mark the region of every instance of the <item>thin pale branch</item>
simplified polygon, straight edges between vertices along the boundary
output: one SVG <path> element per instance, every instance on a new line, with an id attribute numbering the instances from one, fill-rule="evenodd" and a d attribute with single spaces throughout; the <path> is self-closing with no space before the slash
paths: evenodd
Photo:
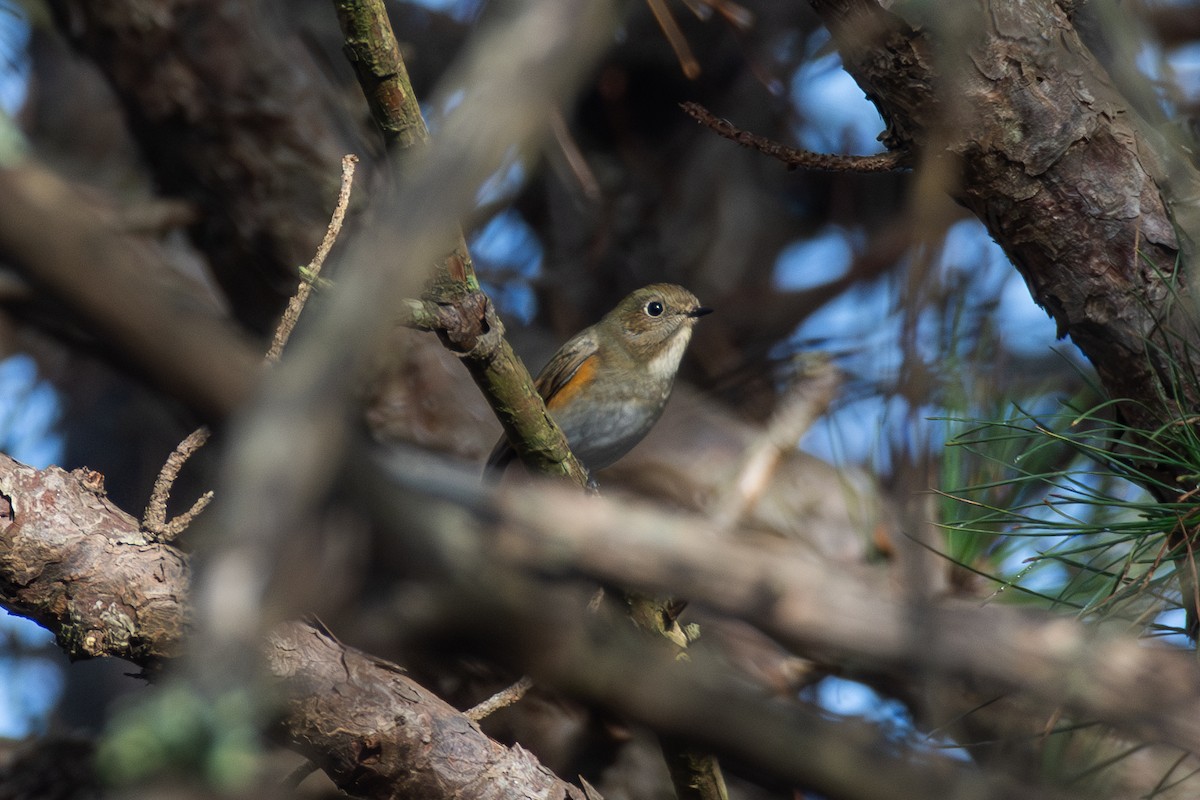
<path id="1" fill-rule="evenodd" d="M 297 290 L 291 298 L 274 334 L 272 343 L 265 357 L 268 364 L 277 362 L 319 278 L 321 269 L 341 230 L 349 203 L 358 156 L 348 153 L 342 159 L 340 190 L 335 208 L 325 234 L 312 259 L 307 266 Z"/>

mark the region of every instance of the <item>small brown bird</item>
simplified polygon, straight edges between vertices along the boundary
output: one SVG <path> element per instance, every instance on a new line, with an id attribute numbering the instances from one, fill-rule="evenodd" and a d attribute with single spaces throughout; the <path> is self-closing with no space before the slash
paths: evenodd
<path id="1" fill-rule="evenodd" d="M 539 373 L 535 384 L 553 418 L 564 431 L 573 452 L 591 473 L 611 465 L 636 445 L 657 421 L 672 390 L 674 379 L 698 317 L 710 313 L 689 290 L 677 285 L 661 283 L 640 288 L 626 297 L 606 316 L 565 343 Z M 505 437 L 501 437 L 487 461 L 487 473 L 502 471 L 517 455 Z"/>

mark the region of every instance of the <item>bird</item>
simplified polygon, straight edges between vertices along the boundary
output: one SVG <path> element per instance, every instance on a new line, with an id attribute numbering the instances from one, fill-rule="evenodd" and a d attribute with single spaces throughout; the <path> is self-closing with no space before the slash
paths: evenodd
<path id="1" fill-rule="evenodd" d="M 534 382 L 549 412 L 564 433 L 574 454 L 591 475 L 615 462 L 636 445 L 659 419 L 673 388 L 674 380 L 698 318 L 711 313 L 687 288 L 671 283 L 655 283 L 633 291 L 602 319 L 566 341 L 540 372 Z M 502 436 L 490 454 L 484 475 L 498 478 L 517 455 L 506 436 Z"/>

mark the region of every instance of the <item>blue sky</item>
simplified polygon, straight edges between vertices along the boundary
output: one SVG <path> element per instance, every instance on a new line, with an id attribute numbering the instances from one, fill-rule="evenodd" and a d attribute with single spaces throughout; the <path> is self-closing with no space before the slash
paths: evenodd
<path id="1" fill-rule="evenodd" d="M 60 659 L 47 657 L 38 650 L 53 642 L 53 636 L 39 625 L 0 610 L 0 737 L 19 737 L 41 728 L 61 693 L 64 679 Z M 61 412 L 58 396 L 49 383 L 39 378 L 35 362 L 27 355 L 17 354 L 0 361 L 0 450 L 21 462 L 40 468 L 58 463 L 62 457 L 62 437 L 55 429 Z"/>

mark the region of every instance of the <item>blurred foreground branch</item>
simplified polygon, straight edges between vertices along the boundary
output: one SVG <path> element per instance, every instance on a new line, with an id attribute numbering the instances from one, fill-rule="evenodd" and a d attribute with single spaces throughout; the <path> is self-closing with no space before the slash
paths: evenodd
<path id="1" fill-rule="evenodd" d="M 800 545 L 774 539 L 742 541 L 721 532 L 704 519 L 575 495 L 549 486 L 535 491 L 504 491 L 478 511 L 480 524 L 470 539 L 450 538 L 431 528 L 419 533 L 454 550 L 453 562 L 469 573 L 505 565 L 520 572 L 561 577 L 579 576 L 647 591 L 667 592 L 752 623 L 802 655 L 818 656 L 822 661 L 868 663 L 902 676 L 916 666 L 945 677 L 960 678 L 999 693 L 1020 692 L 1063 707 L 1072 712 L 1190 750 L 1200 749 L 1200 667 L 1185 652 L 1083 624 L 1075 619 L 996 606 L 979 607 L 955 603 L 914 604 L 896 594 L 883 575 L 851 569 L 815 558 Z M 451 474 L 440 478 L 427 467 L 398 461 L 392 473 L 401 483 L 418 479 L 421 490 L 480 504 L 485 498 Z M 496 514 L 497 530 L 483 522 Z M 410 517 L 405 535 L 415 535 Z"/>
<path id="2" fill-rule="evenodd" d="M 506 647 L 525 652 L 534 677 L 661 731 L 730 754 L 797 785 L 813 787 L 833 797 L 893 798 L 933 794 L 983 798 L 1011 796 L 1011 784 L 983 779 L 949 760 L 909 753 L 897 757 L 871 733 L 829 722 L 810 712 L 769 701 L 701 652 L 682 664 L 652 640 L 606 623 L 586 610 L 586 600 L 574 604 L 536 591 L 519 595 L 496 591 L 494 580 L 475 584 L 488 603 L 458 592 L 474 624 L 499 625 L 511 632 Z M 99 501 L 94 477 L 72 480 L 58 469 L 35 471 L 5 459 L 0 484 L 13 509 L 0 536 L 0 588 L 6 608 L 38 619 L 64 640 L 69 630 L 88 629 L 95 645 L 75 656 L 120 655 L 149 667 L 177 649 L 179 629 L 150 625 L 140 615 L 115 613 L 119 609 L 143 607 L 145 598 L 161 598 L 177 622 L 187 618 L 187 559 L 170 545 L 139 539 L 135 519 Z M 397 769 L 459 769 L 456 787 L 475 784 L 481 762 L 502 768 L 523 786 L 553 785 L 566 790 L 519 750 L 506 751 L 480 735 L 471 722 L 401 676 L 396 667 L 350 650 L 313 626 L 288 622 L 267 635 L 266 662 L 288 696 L 283 735 L 328 770 L 344 789 L 369 796 L 389 796 L 393 780 L 423 780 L 433 773 L 405 777 Z M 668 571 L 679 567 L 681 554 L 656 542 L 660 530 L 696 533 L 694 519 L 645 510 L 627 511 L 571 491 L 553 492 L 542 525 L 577 529 L 554 543 L 540 525 L 527 527 L 544 490 L 510 486 L 490 501 L 470 476 L 444 483 L 430 462 L 411 476 L 437 492 L 423 498 L 423 513 L 439 514 L 440 498 L 452 493 L 468 500 L 470 527 L 444 539 L 444 531 L 424 533 L 461 552 L 452 562 L 466 577 L 485 567 L 495 578 L 569 571 L 607 572 L 579 555 L 628 546 L 627 559 L 644 562 L 661 555 Z M 794 569 L 796 562 L 731 542 L 729 548 L 691 549 L 706 571 L 731 579 L 722 564 L 754 558 Z M 132 557 L 176 564 L 174 570 L 118 569 Z M 64 604 L 63 588 L 101 585 L 103 594 L 75 594 Z M 770 595 L 760 582 L 737 587 L 736 595 Z M 841 625 L 835 617 L 812 621 L 825 637 Z M 633 569 L 619 579 L 646 586 L 659 585 Z M 433 750 L 432 760 L 409 762 L 414 744 Z M 860 641 L 842 648 L 866 659 L 877 655 Z M 1160 654 L 1147 651 L 1140 669 L 1161 668 Z M 873 763 L 868 778 L 841 765 Z M 63 517 L 57 510 L 78 506 L 91 512 Z M 141 651 L 122 645 L 122 637 L 143 642 Z M 70 583 L 54 567 L 70 564 Z M 517 606 L 502 598 L 525 597 Z M 1013 625 L 1037 626 L 1017 617 Z"/>
<path id="3" fill-rule="evenodd" d="M 20 165 L 0 170 L 0 255 L 11 262 L 30 282 L 63 304 L 124 360 L 154 383 L 210 420 L 224 418 L 243 403 L 257 377 L 260 358 L 251 342 L 228 318 L 198 308 L 194 289 L 177 276 L 158 246 L 121 230 L 84 199 L 86 194 L 30 158 Z"/>

